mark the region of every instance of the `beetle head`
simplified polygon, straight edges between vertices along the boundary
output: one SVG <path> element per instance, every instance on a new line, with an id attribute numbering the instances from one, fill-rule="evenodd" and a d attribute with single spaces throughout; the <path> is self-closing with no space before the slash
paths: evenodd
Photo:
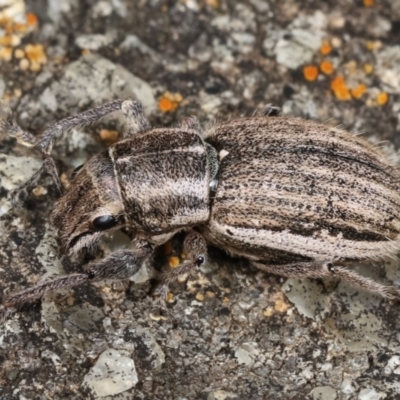
<path id="1" fill-rule="evenodd" d="M 83 166 L 78 168 L 74 171 L 71 184 L 57 204 L 52 216 L 53 224 L 57 228 L 63 252 L 72 255 L 79 253 L 83 249 L 91 250 L 104 232 L 124 227 L 123 207 L 119 197 L 117 185 L 111 161 L 107 152 L 96 155 Z"/>

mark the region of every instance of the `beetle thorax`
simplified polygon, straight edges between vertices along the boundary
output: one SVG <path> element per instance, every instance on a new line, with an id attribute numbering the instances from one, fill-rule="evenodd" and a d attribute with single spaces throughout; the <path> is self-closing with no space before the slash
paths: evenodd
<path id="1" fill-rule="evenodd" d="M 202 223 L 208 220 L 210 212 L 209 205 L 209 185 L 210 181 L 209 164 L 206 146 L 197 132 L 190 130 L 184 130 L 178 129 L 155 129 L 138 135 L 131 139 L 120 142 L 111 147 L 109 151 L 114 167 L 127 225 L 146 237 L 164 236 L 177 231 L 186 227 Z"/>

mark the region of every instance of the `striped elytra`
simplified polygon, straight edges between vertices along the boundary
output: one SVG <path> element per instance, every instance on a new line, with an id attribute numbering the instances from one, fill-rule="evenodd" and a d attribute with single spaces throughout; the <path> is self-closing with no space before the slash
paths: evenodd
<path id="1" fill-rule="evenodd" d="M 206 133 L 206 138 L 223 157 L 219 166 L 219 183 L 206 232 L 207 238 L 229 249 L 232 253 L 260 260 L 272 259 L 280 263 L 294 258 L 338 261 L 368 259 L 375 259 L 395 253 L 400 242 L 400 175 L 397 169 L 387 161 L 387 157 L 364 139 L 337 128 L 331 128 L 319 123 L 296 118 L 274 117 L 257 117 L 237 120 L 216 126 Z"/>

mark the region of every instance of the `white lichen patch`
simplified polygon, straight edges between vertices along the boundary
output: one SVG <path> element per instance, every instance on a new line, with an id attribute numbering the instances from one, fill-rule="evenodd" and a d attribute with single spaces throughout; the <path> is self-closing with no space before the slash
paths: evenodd
<path id="1" fill-rule="evenodd" d="M 235 356 L 239 364 L 244 364 L 248 366 L 248 367 L 252 367 L 255 363 L 256 359 L 260 352 L 257 348 L 257 344 L 255 343 L 244 343 L 240 345 L 235 349 Z"/>
<path id="2" fill-rule="evenodd" d="M 1 186 L 5 189 L 10 192 L 18 187 L 34 174 L 41 166 L 41 162 L 42 161 L 27 157 L 19 157 L 2 154 L 0 156 L 0 162 L 2 166 Z M 6 198 L 0 198 L 0 216 L 3 215 L 9 211 L 11 207 L 9 196 Z"/>
<path id="3" fill-rule="evenodd" d="M 330 298 L 326 293 L 322 293 L 323 288 L 315 280 L 307 279 L 288 279 L 285 283 L 282 288 L 288 298 L 294 305 L 297 310 L 300 314 L 313 319 L 317 318 L 319 310 L 329 310 Z"/>
<path id="4" fill-rule="evenodd" d="M 47 273 L 40 279 L 42 280 L 46 279 L 51 276 L 64 273 L 63 268 L 59 260 L 58 255 L 58 246 L 56 240 L 56 231 L 50 224 L 46 224 L 46 228 L 45 233 L 43 237 L 35 251 L 37 257 L 45 269 Z"/>
<path id="5" fill-rule="evenodd" d="M 96 363 L 85 377 L 83 381 L 83 386 L 89 387 L 95 396 L 100 397 L 116 395 L 125 391 L 135 386 L 138 382 L 138 378 L 135 367 L 134 362 L 131 358 L 124 356 L 119 352 L 113 349 L 108 349 L 102 353 Z"/>

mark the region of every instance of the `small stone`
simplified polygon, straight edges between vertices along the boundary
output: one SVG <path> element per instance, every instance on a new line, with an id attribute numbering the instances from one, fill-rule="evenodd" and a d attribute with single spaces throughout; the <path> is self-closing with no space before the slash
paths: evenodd
<path id="1" fill-rule="evenodd" d="M 108 349 L 102 353 L 96 363 L 85 377 L 83 381 L 83 385 L 89 387 L 95 395 L 99 397 L 106 396 L 112 396 L 123 392 L 135 386 L 138 382 L 138 378 L 134 362 L 131 358 L 124 356 L 119 352 L 113 349 Z"/>
<path id="2" fill-rule="evenodd" d="M 112 45 L 115 39 L 114 35 L 92 34 L 83 35 L 79 36 L 75 39 L 75 43 L 79 48 L 92 51 L 97 51 L 105 47 Z"/>
<path id="3" fill-rule="evenodd" d="M 310 393 L 310 396 L 311 394 L 313 400 L 337 400 L 337 394 L 336 390 L 329 386 L 320 386 L 322 387 L 317 387 L 313 389 Z"/>
<path id="4" fill-rule="evenodd" d="M 277 43 L 274 50 L 277 62 L 291 69 L 296 69 L 300 66 L 311 62 L 316 51 L 321 47 L 322 41 L 322 34 L 318 32 L 313 32 L 301 29 L 294 29 L 281 37 Z"/>
<path id="5" fill-rule="evenodd" d="M 360 400 L 377 400 L 384 399 L 386 396 L 386 394 L 381 392 L 381 393 L 376 392 L 376 390 L 372 388 L 365 388 L 360 391 L 357 399 Z"/>
<path id="6" fill-rule="evenodd" d="M 204 301 L 205 296 L 203 296 L 205 295 L 201 293 L 197 293 L 196 296 L 196 300 L 200 301 Z"/>
<path id="7" fill-rule="evenodd" d="M 47 194 L 47 189 L 45 187 L 38 185 L 40 186 L 35 187 L 32 191 L 35 197 L 39 197 L 43 196 Z"/>

